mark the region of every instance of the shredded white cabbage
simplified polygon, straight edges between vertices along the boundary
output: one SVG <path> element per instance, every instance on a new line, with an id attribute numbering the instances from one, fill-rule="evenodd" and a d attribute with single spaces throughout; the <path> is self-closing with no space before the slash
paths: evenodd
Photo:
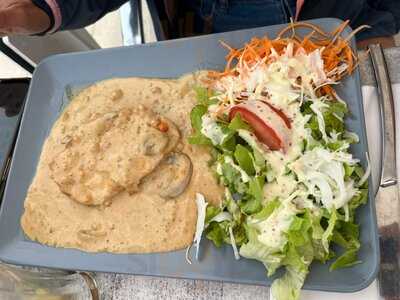
<path id="1" fill-rule="evenodd" d="M 329 177 L 324 174 L 320 172 L 311 172 L 307 175 L 309 176 L 309 181 L 311 185 L 309 186 L 310 190 L 315 195 L 319 195 L 321 201 L 325 207 L 330 208 L 334 206 L 333 201 L 333 192 L 330 184 L 329 183 Z M 314 186 L 318 187 L 318 191 L 314 190 Z"/>
<path id="2" fill-rule="evenodd" d="M 337 209 L 344 206 L 352 197 L 358 193 L 353 180 L 344 181 L 345 173 L 343 163 L 353 165 L 359 161 L 355 159 L 350 154 L 338 151 L 333 153 L 326 149 L 317 147 L 310 151 L 305 152 L 299 159 L 289 166 L 296 174 L 299 181 L 305 184 L 310 194 L 314 196 L 322 203 L 325 208 L 330 209 L 334 208 Z"/>
<path id="3" fill-rule="evenodd" d="M 218 214 L 209 221 L 212 222 L 214 221 L 219 223 L 225 221 L 231 221 L 232 219 L 232 215 L 228 212 L 221 212 Z"/>
<path id="4" fill-rule="evenodd" d="M 216 171 L 218 175 L 222 175 L 223 174 L 222 167 L 221 163 L 219 161 L 216 166 Z"/>
<path id="5" fill-rule="evenodd" d="M 316 114 L 318 123 L 319 129 L 325 142 L 328 142 L 328 138 L 326 134 L 325 127 L 325 123 L 323 115 L 321 110 L 324 108 L 328 107 L 328 105 L 320 101 L 316 101 L 312 103 L 310 107 L 315 114 Z"/>
<path id="6" fill-rule="evenodd" d="M 208 114 L 204 114 L 202 117 L 202 124 L 201 133 L 210 139 L 214 145 L 221 145 L 224 141 L 227 135 L 223 133 L 221 129 L 213 118 Z"/>
<path id="7" fill-rule="evenodd" d="M 357 134 L 353 132 L 347 131 L 346 131 L 343 136 L 344 138 L 349 139 L 353 142 L 356 143 L 360 142 L 359 141 L 359 138 Z"/>
<path id="8" fill-rule="evenodd" d="M 240 258 L 240 257 L 237 247 L 235 239 L 233 233 L 232 227 L 230 225 L 229 227 L 230 241 L 233 249 L 234 255 L 236 260 L 239 260 Z"/>
<path id="9" fill-rule="evenodd" d="M 192 245 L 191 243 L 186 249 L 185 256 L 186 262 L 191 265 L 192 263 L 191 259 L 190 258 L 190 252 Z"/>
<path id="10" fill-rule="evenodd" d="M 283 55 L 279 55 L 272 47 L 270 56 L 264 58 L 256 63 L 249 65 L 241 57 L 236 67 L 237 74 L 221 77 L 215 84 L 217 89 L 220 93 L 216 98 L 218 99 L 222 109 L 227 109 L 235 103 L 241 93 L 245 92 L 249 100 L 262 98 L 265 92 L 269 93 L 268 101 L 273 105 L 281 109 L 290 114 L 291 112 L 290 104 L 294 101 L 303 101 L 303 95 L 305 94 L 314 99 L 316 98 L 314 90 L 315 86 L 321 86 L 325 84 L 331 84 L 332 80 L 325 74 L 323 61 L 321 55 L 321 50 L 317 49 L 309 54 L 302 50 L 293 51 L 293 44 L 289 43 Z M 301 77 L 301 91 L 293 89 L 298 85 L 297 79 Z M 268 64 L 264 64 L 267 59 L 270 60 Z"/>
<path id="11" fill-rule="evenodd" d="M 343 207 L 344 208 L 345 216 L 345 222 L 348 222 L 349 220 L 349 216 L 350 218 L 349 213 L 349 207 L 347 202 Z"/>
<path id="12" fill-rule="evenodd" d="M 196 246 L 196 253 L 195 255 L 197 261 L 199 259 L 198 258 L 200 243 L 203 231 L 204 231 L 204 224 L 205 220 L 207 203 L 203 195 L 199 193 L 196 193 L 197 216 L 196 230 L 193 242 Z"/>
<path id="13" fill-rule="evenodd" d="M 371 166 L 369 156 L 367 152 L 366 153 L 367 167 L 365 172 L 361 179 L 360 180 L 357 184 L 359 186 L 361 186 L 369 177 L 371 173 Z"/>
<path id="14" fill-rule="evenodd" d="M 313 81 L 316 85 L 320 85 L 327 81 L 327 77 L 324 70 L 324 63 L 321 56 L 320 49 L 317 49 L 315 50 L 309 54 L 308 66 L 311 71 L 311 76 L 313 80 Z"/>

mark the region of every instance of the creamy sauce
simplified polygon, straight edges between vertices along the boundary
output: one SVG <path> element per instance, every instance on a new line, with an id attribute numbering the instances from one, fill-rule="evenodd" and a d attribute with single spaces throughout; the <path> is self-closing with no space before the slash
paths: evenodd
<path id="1" fill-rule="evenodd" d="M 290 201 L 286 201 L 288 202 L 283 203 L 266 219 L 256 224 L 256 226 L 260 231 L 260 235 L 258 236 L 258 240 L 265 245 L 270 248 L 274 251 L 278 251 L 282 250 L 287 241 L 287 237 L 284 233 L 288 231 L 295 215 L 296 215 L 297 211 L 294 205 Z"/>
<path id="2" fill-rule="evenodd" d="M 35 177 L 29 189 L 25 203 L 25 211 L 21 221 L 22 228 L 29 238 L 50 246 L 72 248 L 93 252 L 142 253 L 168 251 L 184 248 L 192 242 L 196 224 L 196 209 L 195 198 L 196 192 L 203 194 L 210 204 L 218 205 L 224 190 L 217 184 L 208 167 L 207 162 L 210 158 L 209 152 L 206 148 L 188 145 L 187 138 L 191 132 L 189 114 L 196 101 L 193 86 L 198 78 L 194 75 L 189 75 L 177 80 L 169 80 L 130 78 L 109 80 L 95 84 L 81 92 L 68 106 L 57 121 L 44 145 Z M 113 195 L 111 201 L 94 206 L 82 204 L 60 189 L 60 185 L 54 180 L 54 172 L 49 166 L 65 149 L 65 136 L 79 129 L 95 116 L 101 116 L 110 112 L 128 109 L 134 110 L 140 105 L 149 108 L 155 113 L 173 122 L 180 133 L 180 139 L 172 151 L 184 154 L 191 159 L 192 176 L 189 184 L 184 192 L 175 198 L 167 199 L 151 184 L 152 180 L 145 180 L 139 184 L 136 191 L 129 191 L 124 187 Z M 120 141 L 124 139 L 135 141 L 134 133 L 115 135 Z M 157 186 L 165 187 L 165 178 L 157 175 L 155 181 Z M 177 167 L 176 172 L 188 169 L 183 159 Z M 114 149 L 124 155 L 118 145 L 113 145 Z M 175 170 L 167 164 L 162 169 Z M 168 192 L 176 193 L 177 187 Z M 118 168 L 113 168 L 114 172 L 118 173 Z"/>
<path id="3" fill-rule="evenodd" d="M 202 126 L 201 133 L 203 134 L 211 140 L 214 145 L 219 145 L 223 143 L 227 135 L 223 133 L 221 128 L 218 125 L 216 121 L 212 118 L 211 118 L 209 114 L 204 114 L 202 118 Z"/>
<path id="4" fill-rule="evenodd" d="M 288 197 L 294 192 L 297 187 L 297 182 L 293 176 L 291 175 L 283 175 L 278 177 L 273 181 L 265 184 L 263 190 L 264 201 L 267 202 L 273 200 L 277 197 L 281 198 L 279 199 L 284 199 Z"/>

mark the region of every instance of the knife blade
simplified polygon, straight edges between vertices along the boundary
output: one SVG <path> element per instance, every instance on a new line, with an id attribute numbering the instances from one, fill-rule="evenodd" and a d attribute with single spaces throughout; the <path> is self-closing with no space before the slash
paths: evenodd
<path id="1" fill-rule="evenodd" d="M 373 44 L 368 47 L 377 85 L 382 127 L 383 131 L 381 144 L 382 150 L 382 170 L 381 174 L 380 187 L 376 200 L 377 217 L 380 236 L 381 263 L 378 278 L 380 293 L 383 298 L 389 300 L 400 300 L 400 249 L 399 245 L 400 235 L 399 225 L 400 217 L 400 199 L 398 183 L 396 163 L 396 133 L 393 92 L 385 58 L 382 48 L 379 44 Z"/>

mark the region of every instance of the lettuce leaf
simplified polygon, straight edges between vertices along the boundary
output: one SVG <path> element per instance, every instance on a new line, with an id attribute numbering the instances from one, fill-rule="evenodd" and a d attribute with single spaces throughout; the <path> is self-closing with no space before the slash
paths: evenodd
<path id="1" fill-rule="evenodd" d="M 221 247 L 225 240 L 227 240 L 229 237 L 225 231 L 224 228 L 225 227 L 222 223 L 224 222 L 219 223 L 215 222 L 211 222 L 205 231 L 205 235 L 208 239 L 212 241 L 217 248 Z"/>
<path id="2" fill-rule="evenodd" d="M 242 225 L 238 225 L 233 227 L 233 233 L 235 240 L 237 246 L 241 246 L 249 241 L 248 240 L 246 233 L 245 227 Z"/>
<path id="3" fill-rule="evenodd" d="M 311 134 L 314 139 L 318 141 L 322 139 L 322 135 L 319 129 L 319 126 L 317 116 L 314 114 L 305 126 L 305 128 L 307 128 L 311 129 Z"/>
<path id="4" fill-rule="evenodd" d="M 332 241 L 336 244 L 340 246 L 345 249 L 345 252 L 340 256 L 332 263 L 330 267 L 330 271 L 334 270 L 338 268 L 347 267 L 360 263 L 361 261 L 357 260 L 357 253 L 360 247 L 359 236 L 359 225 L 355 224 L 351 222 L 338 221 L 334 233 L 333 231 Z"/>
<path id="5" fill-rule="evenodd" d="M 214 96 L 214 92 L 213 91 L 206 88 L 206 87 L 197 86 L 193 88 L 196 94 L 196 98 L 199 104 L 208 108 L 208 106 L 218 103 L 218 100 L 216 99 L 212 99 L 212 96 Z"/>
<path id="6" fill-rule="evenodd" d="M 366 188 L 361 188 L 363 189 L 359 189 L 359 194 L 354 196 L 349 202 L 349 204 L 350 216 L 353 217 L 356 209 L 357 208 L 362 205 L 366 203 L 368 200 L 368 189 Z"/>
<path id="7" fill-rule="evenodd" d="M 282 264 L 286 266 L 286 273 L 281 277 L 275 280 L 272 285 L 272 293 L 275 300 L 298 300 L 301 288 L 308 273 L 309 266 L 314 258 L 314 249 L 312 241 L 312 222 L 310 213 L 304 213 L 306 214 L 296 216 L 293 220 L 290 228 L 287 234 L 288 236 L 288 240 L 287 249 Z"/>
<path id="8" fill-rule="evenodd" d="M 232 193 L 237 193 L 241 194 L 245 193 L 248 189 L 247 184 L 242 181 L 240 172 L 231 165 L 227 163 L 222 163 L 221 166 L 222 176 L 221 174 L 220 178 L 225 186 L 227 186 Z"/>
<path id="9" fill-rule="evenodd" d="M 188 138 L 188 142 L 191 144 L 202 145 L 212 145 L 212 143 L 210 139 L 205 136 L 201 133 L 202 123 L 202 117 L 207 111 L 207 107 L 203 105 L 196 105 L 192 110 L 190 114 L 191 124 L 194 131 L 194 133 Z"/>
<path id="10" fill-rule="evenodd" d="M 191 111 L 190 116 L 192 128 L 196 131 L 200 132 L 202 127 L 202 119 L 203 115 L 207 113 L 207 107 L 203 105 L 196 105 Z"/>
<path id="11" fill-rule="evenodd" d="M 337 116 L 336 116 L 331 112 L 325 112 L 323 115 L 325 123 L 325 130 L 328 135 L 334 131 L 337 133 L 343 133 L 345 129 L 345 127 L 343 121 L 339 120 Z"/>
<path id="12" fill-rule="evenodd" d="M 333 114 L 334 114 L 343 119 L 348 112 L 348 108 L 346 104 L 344 102 L 334 101 L 326 101 L 325 103 L 329 104 L 328 105 L 328 111 Z"/>
<path id="13" fill-rule="evenodd" d="M 255 199 L 261 203 L 263 200 L 263 189 L 265 181 L 265 180 L 264 176 L 256 176 L 252 178 L 249 183 L 249 188 L 248 193 L 254 197 Z"/>
<path id="14" fill-rule="evenodd" d="M 354 165 L 350 165 L 345 163 L 342 165 L 344 165 L 345 175 L 345 181 L 348 181 L 351 177 L 355 169 L 355 166 Z"/>
<path id="15" fill-rule="evenodd" d="M 241 246 L 242 244 L 247 242 L 247 236 L 242 221 L 241 215 L 238 207 L 232 199 L 224 200 L 223 208 L 208 206 L 206 213 L 206 228 L 205 233 L 206 237 L 212 241 L 216 247 L 221 247 L 223 243 L 232 243 L 230 235 L 229 228 L 231 228 L 235 242 L 237 246 Z M 227 219 L 225 215 L 230 216 Z M 222 216 L 222 219 L 217 217 Z M 220 219 L 222 221 L 217 221 Z M 228 210 L 227 212 L 225 208 Z"/>
<path id="16" fill-rule="evenodd" d="M 314 251 L 314 258 L 324 263 L 328 258 L 329 254 L 325 250 L 322 242 L 322 238 L 324 233 L 324 229 L 321 225 L 321 216 L 318 214 L 312 213 L 312 212 L 308 210 L 307 209 L 305 214 L 310 221 L 311 225 L 311 235 L 312 243 Z"/>
<path id="17" fill-rule="evenodd" d="M 330 134 L 333 130 L 337 133 L 343 133 L 345 132 L 345 128 L 344 124 L 343 119 L 348 112 L 347 106 L 345 103 L 337 101 L 325 101 L 324 103 L 328 105 L 325 112 L 323 113 L 325 124 L 325 129 L 327 134 Z"/>
<path id="18" fill-rule="evenodd" d="M 225 243 L 227 244 L 231 244 L 231 240 L 229 230 L 229 228 L 232 228 L 233 235 L 236 245 L 239 247 L 248 241 L 244 226 L 238 225 L 232 225 L 232 223 L 228 221 L 218 222 L 213 221 L 208 226 L 205 231 L 205 236 L 214 243 L 215 246 L 219 248 Z"/>
<path id="19" fill-rule="evenodd" d="M 239 207 L 236 201 L 234 201 L 231 194 L 227 188 L 225 191 L 226 196 L 225 197 L 224 204 L 227 210 L 233 217 L 234 221 L 238 223 L 242 223 L 243 219 L 244 219 Z"/>
<path id="20" fill-rule="evenodd" d="M 289 245 L 285 260 L 284 261 L 285 265 L 291 266 L 301 271 L 308 272 L 308 266 L 314 258 L 314 250 L 312 240 L 312 222 L 309 217 L 309 213 L 294 217 L 289 230 L 287 234 L 288 238 L 288 245 Z"/>
<path id="21" fill-rule="evenodd" d="M 242 212 L 247 215 L 251 215 L 258 212 L 262 209 L 261 201 L 258 199 L 257 198 L 246 195 L 240 200 L 239 204 Z"/>
<path id="22" fill-rule="evenodd" d="M 330 215 L 330 217 L 328 221 L 328 226 L 322 236 L 322 244 L 326 252 L 329 253 L 329 244 L 332 237 L 334 228 L 335 228 L 336 222 L 338 218 L 337 217 L 336 210 L 333 209 Z"/>
<path id="23" fill-rule="evenodd" d="M 314 250 L 311 237 L 312 223 L 307 214 L 306 214 L 301 217 L 297 216 L 293 221 L 290 229 L 288 233 L 288 245 L 285 257 L 282 261 L 282 264 L 286 266 L 286 272 L 282 277 L 275 280 L 272 285 L 272 294 L 276 300 L 281 300 L 285 299 L 297 300 L 299 297 L 300 291 L 304 283 L 305 278 L 309 271 L 309 267 L 314 257 Z"/>
<path id="24" fill-rule="evenodd" d="M 343 120 L 344 116 L 348 113 L 347 104 L 337 101 L 324 101 L 324 107 L 322 114 L 324 121 L 325 133 L 329 136 L 332 132 L 339 133 L 345 133 L 345 128 Z M 307 101 L 302 104 L 301 108 L 301 112 L 305 115 L 309 115 L 311 116 L 305 127 L 311 129 L 311 134 L 313 138 L 317 141 L 321 141 L 323 136 L 320 129 L 317 116 L 313 110 L 311 109 L 312 101 Z M 350 142 L 344 139 L 340 141 L 334 143 L 330 143 L 329 146 L 330 149 L 335 150 L 341 147 L 345 142 L 348 143 Z"/>
<path id="25" fill-rule="evenodd" d="M 340 268 L 350 267 L 355 265 L 361 263 L 361 261 L 357 259 L 357 255 L 358 249 L 350 249 L 348 250 L 347 250 L 333 262 L 330 266 L 329 270 L 332 271 L 337 269 Z"/>
<path id="26" fill-rule="evenodd" d="M 307 272 L 300 272 L 293 268 L 287 268 L 286 273 L 282 277 L 275 280 L 271 286 L 273 298 L 276 300 L 298 300 L 300 295 L 300 291 L 306 278 Z"/>
<path id="27" fill-rule="evenodd" d="M 232 228 L 233 235 L 237 246 L 240 246 L 248 241 L 244 226 L 240 224 L 235 225 L 235 222 L 231 222 L 227 221 L 220 222 L 212 221 L 205 230 L 205 236 L 214 243 L 215 246 L 219 248 L 225 243 L 227 244 L 231 244 L 230 234 L 229 232 L 229 228 Z"/>
<path id="28" fill-rule="evenodd" d="M 251 259 L 255 259 L 263 263 L 266 268 L 268 272 L 268 276 L 273 275 L 278 267 L 281 266 L 281 263 L 285 256 L 284 253 L 278 252 L 262 243 L 258 239 L 259 232 L 255 225 L 251 222 L 245 224 L 246 233 L 249 241 L 240 248 L 240 255 L 247 258 Z M 256 222 L 264 220 L 268 218 L 272 214 L 274 210 L 280 206 L 280 202 L 278 199 L 274 199 L 274 200 L 267 203 L 261 211 L 253 215 L 252 218 Z"/>
<path id="29" fill-rule="evenodd" d="M 263 244 L 264 243 L 259 242 L 257 238 L 258 234 L 257 230 L 253 227 L 246 226 L 246 231 L 248 238 L 248 242 L 242 245 L 240 249 L 240 255 L 246 258 L 253 259 L 257 260 L 263 263 L 267 270 L 267 275 L 270 276 L 274 274 L 277 268 L 281 267 L 281 263 L 285 256 L 283 253 L 274 253 L 272 249 Z"/>
<path id="30" fill-rule="evenodd" d="M 221 212 L 221 208 L 210 205 L 209 204 L 206 208 L 205 224 L 207 225 L 210 221 L 212 219 L 216 216 Z"/>
<path id="31" fill-rule="evenodd" d="M 248 184 L 248 188 L 245 195 L 244 194 L 239 204 L 239 205 L 243 213 L 250 215 L 257 213 L 262 209 L 263 195 L 263 188 L 265 180 L 264 176 L 256 176 L 251 178 Z"/>
<path id="32" fill-rule="evenodd" d="M 255 174 L 255 170 L 252 156 L 249 150 L 245 147 L 240 144 L 236 144 L 236 149 L 234 153 L 235 160 L 237 161 L 239 165 L 247 174 L 251 176 Z"/>
<path id="33" fill-rule="evenodd" d="M 256 214 L 255 214 L 252 216 L 254 219 L 261 220 L 267 219 L 272 213 L 274 210 L 280 206 L 280 202 L 277 197 L 274 200 L 270 201 L 265 205 L 261 211 Z"/>
<path id="34" fill-rule="evenodd" d="M 236 131 L 240 129 L 245 129 L 243 130 L 251 131 L 251 127 L 249 124 L 242 120 L 240 114 L 236 114 L 234 118 L 231 120 L 229 126 L 228 124 L 229 129 Z"/>

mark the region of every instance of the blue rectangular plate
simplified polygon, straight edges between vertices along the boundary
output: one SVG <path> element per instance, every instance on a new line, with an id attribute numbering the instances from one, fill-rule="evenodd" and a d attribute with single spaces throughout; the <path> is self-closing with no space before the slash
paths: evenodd
<path id="1" fill-rule="evenodd" d="M 43 144 L 52 126 L 66 102 L 65 91 L 67 87 L 81 86 L 112 77 L 129 77 L 133 76 L 170 78 L 201 69 L 219 69 L 224 67 L 226 51 L 218 43 L 221 39 L 233 46 L 240 47 L 252 37 L 266 35 L 273 38 L 285 25 L 272 26 L 143 45 L 53 56 L 42 62 L 37 68 L 33 76 L 12 161 L 11 168 L 0 213 L 0 260 L 10 263 L 16 264 L 65 269 L 123 273 L 224 281 L 250 284 L 267 285 L 271 284 L 273 278 L 267 278 L 263 265 L 256 261 L 245 259 L 235 260 L 230 247 L 216 249 L 210 242 L 203 240 L 201 251 L 201 261 L 190 265 L 185 262 L 185 251 L 150 254 L 115 254 L 103 253 L 93 254 L 71 249 L 53 248 L 28 240 L 24 235 L 20 226 L 20 218 L 23 212 L 23 205 L 27 190 L 33 178 Z M 361 226 L 361 249 L 358 257 L 364 262 L 351 268 L 329 272 L 328 265 L 314 264 L 303 288 L 328 291 L 352 292 L 359 290 L 369 285 L 375 277 L 379 264 L 379 251 L 374 199 L 370 191 L 368 203 L 358 211 L 357 219 Z M 352 115 L 346 121 L 348 129 L 358 133 L 361 142 L 353 147 L 352 151 L 356 157 L 360 158 L 365 167 L 367 146 L 359 72 L 357 71 L 336 87 L 339 93 L 348 103 Z M 319 19 L 311 21 L 328 31 L 338 26 L 342 21 L 334 19 Z M 348 34 L 351 28 L 346 28 L 344 35 Z"/>

